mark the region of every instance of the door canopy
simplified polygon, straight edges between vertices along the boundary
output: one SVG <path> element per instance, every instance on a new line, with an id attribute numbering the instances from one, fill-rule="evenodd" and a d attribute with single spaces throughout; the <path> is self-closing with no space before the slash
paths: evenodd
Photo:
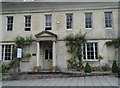
<path id="1" fill-rule="evenodd" d="M 35 35 L 35 36 L 37 39 L 35 40 L 40 41 L 50 41 L 48 40 L 55 41 L 57 39 L 57 35 L 49 31 L 45 30 L 46 31 L 43 31 Z"/>

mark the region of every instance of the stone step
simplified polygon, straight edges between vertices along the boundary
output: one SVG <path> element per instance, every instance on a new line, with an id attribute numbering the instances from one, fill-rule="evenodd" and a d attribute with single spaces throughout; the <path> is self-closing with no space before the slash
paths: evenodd
<path id="1" fill-rule="evenodd" d="M 74 77 L 78 77 L 93 76 L 97 76 L 110 75 L 114 75 L 110 72 L 100 72 L 88 73 L 74 72 L 36 72 L 38 73 L 34 72 L 22 72 L 20 73 L 12 74 L 8 75 L 8 74 L 5 76 L 3 76 L 3 80 L 29 80 L 38 79 L 42 79 L 46 78 L 44 79 L 51 78 L 59 78 Z M 8 77 L 10 78 L 7 78 Z"/>

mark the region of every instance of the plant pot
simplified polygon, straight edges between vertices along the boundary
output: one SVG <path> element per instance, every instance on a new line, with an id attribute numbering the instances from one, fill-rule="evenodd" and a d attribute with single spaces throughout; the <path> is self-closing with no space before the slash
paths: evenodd
<path id="1" fill-rule="evenodd" d="M 56 72 L 56 66 L 53 66 L 52 68 L 52 72 Z"/>
<path id="2" fill-rule="evenodd" d="M 34 67 L 34 72 L 39 72 L 39 67 L 35 66 L 37 67 Z"/>

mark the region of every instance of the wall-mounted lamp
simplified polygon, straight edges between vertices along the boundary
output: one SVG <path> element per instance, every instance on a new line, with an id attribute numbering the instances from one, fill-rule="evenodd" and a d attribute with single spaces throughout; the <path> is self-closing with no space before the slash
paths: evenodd
<path id="1" fill-rule="evenodd" d="M 58 24 L 60 24 L 59 20 L 57 23 Z"/>

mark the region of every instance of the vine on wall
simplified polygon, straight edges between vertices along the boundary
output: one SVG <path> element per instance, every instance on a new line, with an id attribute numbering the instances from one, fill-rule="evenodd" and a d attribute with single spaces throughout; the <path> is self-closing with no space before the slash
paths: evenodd
<path id="1" fill-rule="evenodd" d="M 21 48 L 23 49 L 26 44 L 28 45 L 29 44 L 30 45 L 31 44 L 33 40 L 32 35 L 24 37 L 18 36 L 17 36 L 15 40 L 16 48 L 20 47 Z M 24 54 L 23 52 L 23 58 L 25 61 L 29 61 L 29 58 L 32 56 L 29 54 Z"/>
<path id="2" fill-rule="evenodd" d="M 110 41 L 107 41 L 105 44 L 108 46 L 114 46 L 115 48 L 115 55 L 117 58 L 117 52 L 120 52 L 120 38 L 116 38 Z M 117 72 L 118 68 L 117 63 L 116 65 L 116 60 L 114 60 L 112 66 L 112 72 L 115 73 Z"/>
<path id="3" fill-rule="evenodd" d="M 81 34 L 81 32 L 78 34 L 74 34 L 76 35 L 71 34 L 65 37 L 66 45 L 66 46 L 70 47 L 68 48 L 68 52 L 71 54 L 71 58 L 67 61 L 68 65 L 67 64 L 68 69 L 80 71 L 82 67 L 82 44 L 85 43 L 86 39 L 85 41 L 85 35 L 87 34 Z"/>
<path id="4" fill-rule="evenodd" d="M 31 44 L 33 39 L 32 36 L 32 35 L 24 37 L 18 36 L 16 37 L 15 40 L 16 47 L 20 47 L 23 48 L 23 46 L 27 43 Z"/>
<path id="5" fill-rule="evenodd" d="M 108 46 L 112 46 L 112 45 L 116 48 L 120 48 L 120 38 L 116 38 L 110 41 L 107 41 L 105 44 Z"/>

